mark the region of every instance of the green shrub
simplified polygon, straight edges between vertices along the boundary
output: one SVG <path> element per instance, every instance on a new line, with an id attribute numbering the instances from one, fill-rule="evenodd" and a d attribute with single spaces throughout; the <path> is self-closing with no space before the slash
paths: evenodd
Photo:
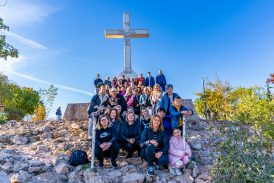
<path id="1" fill-rule="evenodd" d="M 7 121 L 8 117 L 7 119 L 7 114 L 2 112 L 0 112 L 0 124 L 3 124 Z"/>
<path id="2" fill-rule="evenodd" d="M 21 109 L 19 109 L 15 107 L 5 107 L 5 112 L 7 115 L 8 120 L 15 120 L 19 121 L 23 119 L 25 115 L 24 111 Z"/>
<path id="3" fill-rule="evenodd" d="M 270 183 L 274 181 L 273 172 L 273 160 L 271 157 L 271 148 L 267 148 L 262 145 L 265 143 L 269 143 L 268 139 L 264 139 L 262 134 L 259 130 L 255 130 L 250 127 L 246 125 L 241 125 L 238 123 L 224 124 L 220 125 L 218 129 L 220 133 L 223 138 L 222 141 L 217 148 L 216 151 L 220 153 L 218 157 L 215 161 L 211 172 L 215 182 L 220 183 L 262 183 Z"/>

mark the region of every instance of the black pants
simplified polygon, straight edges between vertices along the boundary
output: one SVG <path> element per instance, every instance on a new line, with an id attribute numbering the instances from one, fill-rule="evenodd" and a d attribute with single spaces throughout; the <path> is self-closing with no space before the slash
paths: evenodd
<path id="1" fill-rule="evenodd" d="M 111 157 L 111 162 L 117 161 L 116 160 L 118 156 L 119 150 L 120 148 L 118 143 L 115 143 L 111 145 L 108 150 L 104 151 L 102 151 L 101 147 L 98 145 L 95 146 L 95 155 L 98 159 L 99 161 L 103 161 L 103 158 L 106 157 Z"/>
<path id="2" fill-rule="evenodd" d="M 128 142 L 124 144 L 124 149 L 128 152 L 128 156 L 131 157 L 135 151 L 138 151 L 138 157 L 140 154 L 140 149 L 141 151 L 139 144 L 139 142 L 137 141 L 135 141 L 134 144 L 132 144 Z"/>
<path id="3" fill-rule="evenodd" d="M 156 162 L 157 165 L 163 165 L 163 166 L 168 164 L 169 160 L 168 155 L 166 154 L 162 154 L 162 155 L 159 159 L 155 158 L 155 152 L 156 154 L 155 148 L 153 144 L 148 144 L 144 149 L 143 147 L 141 154 L 142 158 L 143 158 L 148 162 L 148 166 L 153 166 L 153 162 Z"/>

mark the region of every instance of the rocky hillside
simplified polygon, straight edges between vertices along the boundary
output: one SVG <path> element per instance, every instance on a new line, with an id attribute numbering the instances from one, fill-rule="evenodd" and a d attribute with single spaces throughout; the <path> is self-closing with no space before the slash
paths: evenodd
<path id="1" fill-rule="evenodd" d="M 207 182 L 211 182 L 211 178 L 208 171 L 212 168 L 213 159 L 216 155 L 212 151 L 218 140 L 213 137 L 209 132 L 209 128 L 214 127 L 214 123 L 208 123 L 204 121 L 189 122 L 187 129 L 187 139 L 191 146 L 193 153 L 193 160 L 186 169 L 183 176 L 175 176 L 170 174 L 167 169 L 157 170 L 155 177 L 146 177 L 146 163 L 139 158 L 125 159 L 121 151 L 118 159 L 118 169 L 112 169 L 109 165 L 109 160 L 106 162 L 108 165 L 101 169 L 97 168 L 97 172 L 92 172 L 89 168 L 89 164 L 77 167 L 73 167 L 68 164 L 69 157 L 72 151 L 76 149 L 81 149 L 86 151 L 90 157 L 90 143 L 87 139 L 87 121 L 42 121 L 35 123 L 31 123 L 10 121 L 5 124 L 0 126 L 0 183 L 17 182 L 44 183 L 68 182 L 73 183 L 88 182 L 168 182 L 172 183 L 179 182 L 189 183 L 194 182 L 200 183 Z M 212 152 L 214 156 L 210 156 Z"/>

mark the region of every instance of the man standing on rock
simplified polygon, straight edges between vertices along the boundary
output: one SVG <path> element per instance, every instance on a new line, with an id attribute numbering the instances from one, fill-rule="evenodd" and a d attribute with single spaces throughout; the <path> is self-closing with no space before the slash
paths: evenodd
<path id="1" fill-rule="evenodd" d="M 96 78 L 94 82 L 95 88 L 96 88 L 98 83 L 103 83 L 103 80 L 101 79 L 99 73 L 98 75 L 97 73 Z"/>
<path id="2" fill-rule="evenodd" d="M 162 74 L 162 70 L 160 70 L 159 69 L 158 74 L 156 77 L 156 84 L 159 84 L 161 86 L 163 93 L 165 91 L 166 83 L 166 79 L 163 73 Z"/>
<path id="3" fill-rule="evenodd" d="M 90 139 L 92 138 L 92 134 L 93 118 L 92 113 L 99 111 L 97 110 L 102 110 L 102 108 L 107 107 L 107 106 L 109 103 L 109 97 L 106 92 L 106 89 L 104 85 L 103 84 L 100 88 L 99 93 L 94 95 L 91 100 L 91 102 L 88 108 L 89 123 L 88 130 L 88 139 Z"/>

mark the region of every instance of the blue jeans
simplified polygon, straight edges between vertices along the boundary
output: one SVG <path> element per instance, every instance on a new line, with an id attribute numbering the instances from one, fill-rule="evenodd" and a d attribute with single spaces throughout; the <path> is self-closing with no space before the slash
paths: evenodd
<path id="1" fill-rule="evenodd" d="M 157 165 L 168 165 L 169 161 L 168 155 L 166 154 L 162 154 L 162 155 L 159 159 L 155 158 L 155 152 L 156 154 L 155 148 L 153 144 L 148 144 L 144 149 L 143 147 L 141 154 L 142 158 L 143 158 L 148 162 L 148 166 L 152 166 L 154 165 L 153 162 L 156 162 Z"/>

